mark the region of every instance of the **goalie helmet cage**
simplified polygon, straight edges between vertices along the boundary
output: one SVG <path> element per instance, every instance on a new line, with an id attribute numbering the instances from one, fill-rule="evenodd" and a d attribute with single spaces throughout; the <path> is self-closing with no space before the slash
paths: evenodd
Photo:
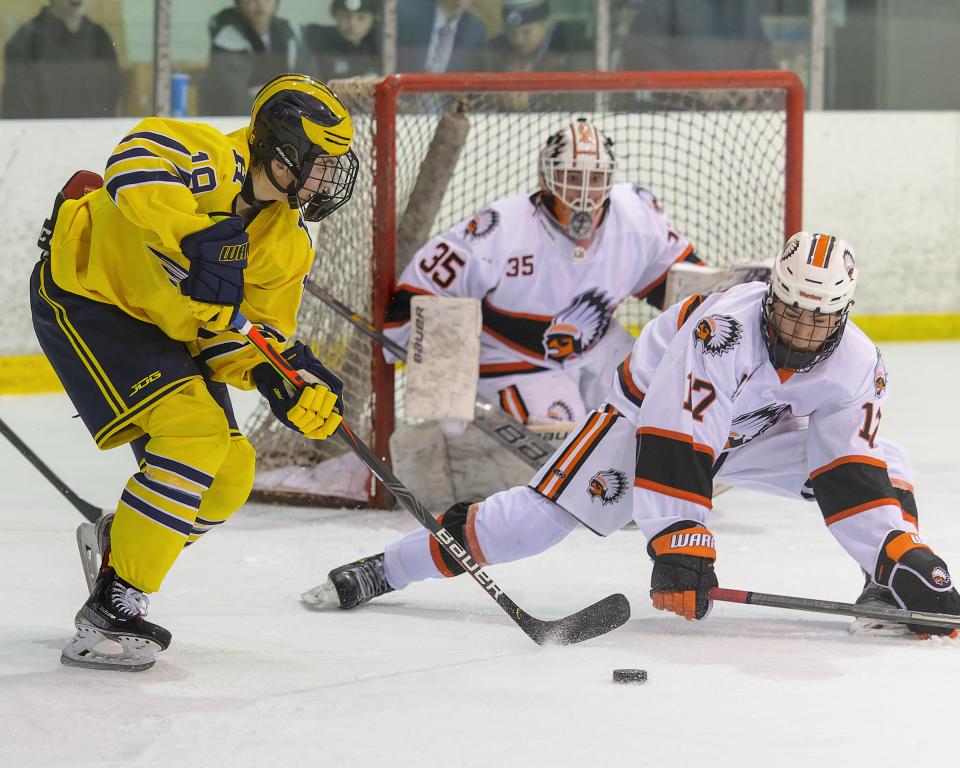
<path id="1" fill-rule="evenodd" d="M 702 259 L 714 265 L 771 257 L 801 224 L 803 89 L 798 77 L 785 71 L 741 71 L 733 72 L 635 72 L 400 74 L 384 78 L 330 81 L 352 115 L 361 169 L 352 201 L 323 222 L 314 236 L 317 255 L 310 277 L 380 330 L 399 268 L 425 240 L 466 219 L 499 197 L 537 190 L 537 154 L 549 135 L 582 115 L 594 121 L 612 140 L 618 167 L 615 181 L 630 181 L 655 193 L 673 227 L 692 241 Z M 315 298 L 305 293 L 300 311 L 298 337 L 311 344 L 319 357 L 345 381 L 346 421 L 379 455 L 387 458 L 389 438 L 402 414 L 402 374 L 383 361 L 380 348 Z M 317 465 L 348 452 L 338 441 L 310 442 L 285 429 L 262 404 L 247 427 L 259 457 L 255 499 L 341 506 L 387 506 L 390 496 L 366 474 L 364 488 L 351 487 L 336 460 L 320 473 Z M 652 315 L 647 306 L 631 298 L 617 309 L 617 319 L 634 330 Z"/>

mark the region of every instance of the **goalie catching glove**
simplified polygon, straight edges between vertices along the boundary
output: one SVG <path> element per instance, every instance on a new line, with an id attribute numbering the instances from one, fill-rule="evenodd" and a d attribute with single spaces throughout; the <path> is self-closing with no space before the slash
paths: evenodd
<path id="1" fill-rule="evenodd" d="M 298 341 L 281 354 L 308 384 L 298 391 L 268 363 L 262 363 L 253 369 L 252 376 L 258 390 L 268 401 L 274 415 L 285 425 L 311 439 L 325 439 L 335 431 L 342 421 L 342 399 L 343 383 L 339 378 L 323 366 L 307 346 Z"/>
<path id="2" fill-rule="evenodd" d="M 188 308 L 206 329 L 213 331 L 222 331 L 229 328 L 238 311 L 243 298 L 243 271 L 247 265 L 249 246 L 249 239 L 240 216 L 229 215 L 217 221 L 213 225 L 185 237 L 181 242 L 181 250 L 190 262 L 188 276 L 180 283 L 181 292 L 188 297 Z"/>
<path id="3" fill-rule="evenodd" d="M 651 597 L 654 608 L 673 612 L 689 620 L 702 619 L 708 614 L 711 606 L 709 590 L 719 585 L 713 567 L 716 557 L 713 534 L 697 522 L 681 521 L 670 526 L 649 541 L 648 553 L 654 561 L 651 579 Z"/>

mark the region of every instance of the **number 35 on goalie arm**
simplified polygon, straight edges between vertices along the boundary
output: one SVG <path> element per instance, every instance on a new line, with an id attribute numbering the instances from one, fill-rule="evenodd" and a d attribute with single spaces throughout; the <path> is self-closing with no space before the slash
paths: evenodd
<path id="1" fill-rule="evenodd" d="M 442 241 L 437 243 L 433 254 L 420 260 L 419 266 L 425 275 L 429 275 L 432 282 L 441 289 L 449 288 L 466 262 L 464 258 L 446 243 Z"/>

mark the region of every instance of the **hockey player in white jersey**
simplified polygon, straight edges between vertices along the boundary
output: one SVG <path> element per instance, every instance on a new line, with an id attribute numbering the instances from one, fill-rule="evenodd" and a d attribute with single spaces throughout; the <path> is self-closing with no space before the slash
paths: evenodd
<path id="1" fill-rule="evenodd" d="M 798 233 L 790 239 L 775 260 L 772 284 L 748 283 L 708 297 L 692 296 L 649 323 L 619 369 L 606 402 L 590 413 L 531 482 L 494 495 L 477 504 L 457 503 L 442 516 L 443 525 L 480 564 L 507 562 L 536 554 L 556 544 L 580 523 L 606 536 L 633 519 L 648 539 L 647 551 L 652 560 L 651 595 L 655 608 L 702 620 L 710 610 L 709 589 L 716 586 L 714 537 L 708 526 L 714 482 L 816 499 L 828 529 L 868 576 L 862 598 L 907 609 L 960 615 L 960 600 L 946 565 L 919 536 L 910 467 L 901 448 L 877 437 L 881 405 L 887 393 L 887 374 L 877 348 L 847 317 L 858 279 L 853 252 L 847 242 L 825 234 Z M 312 605 L 349 608 L 424 578 L 458 575 L 459 566 L 421 529 L 389 545 L 383 553 L 332 570 L 328 582 L 303 595 Z M 956 634 L 956 630 L 908 624 L 917 634 Z"/>
<path id="2" fill-rule="evenodd" d="M 420 248 L 401 275 L 384 325 L 386 335 L 406 346 L 412 296 L 427 295 L 476 298 L 482 301 L 483 331 L 481 338 L 479 394 L 525 423 L 578 421 L 606 395 L 610 373 L 629 350 L 633 339 L 612 316 L 618 304 L 633 294 L 661 309 L 667 274 L 676 262 L 700 263 L 689 240 L 672 229 L 653 194 L 630 183 L 613 183 L 616 164 L 610 140 L 595 126 L 583 118 L 552 135 L 539 155 L 540 191 L 503 198 Z"/>

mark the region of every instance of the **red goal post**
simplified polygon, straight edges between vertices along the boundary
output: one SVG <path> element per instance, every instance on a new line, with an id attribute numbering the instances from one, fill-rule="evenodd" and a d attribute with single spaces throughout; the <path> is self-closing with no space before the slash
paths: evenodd
<path id="1" fill-rule="evenodd" d="M 352 115 L 361 170 L 353 201 L 322 223 L 315 237 L 317 258 L 311 278 L 380 328 L 399 270 L 416 246 L 502 196 L 536 189 L 536 152 L 550 134 L 583 113 L 614 139 L 614 152 L 621 166 L 616 179 L 648 187 L 661 200 L 673 225 L 692 240 L 703 258 L 713 264 L 771 256 L 787 236 L 801 227 L 804 87 L 793 73 L 782 71 L 738 71 L 734 72 L 635 72 L 399 74 L 383 78 L 331 82 Z M 348 421 L 381 457 L 389 456 L 389 440 L 403 406 L 395 396 L 396 375 L 375 346 L 305 294 L 300 317 L 300 337 L 312 343 L 323 361 L 344 377 Z M 308 445 L 274 425 L 263 410 L 250 433 L 270 482 L 257 482 L 261 496 L 338 498 L 338 494 L 278 487 L 276 475 L 283 466 L 309 467 L 344 450 L 339 445 Z M 647 315 L 633 303 L 617 312 L 622 322 L 636 326 Z M 457 127 L 441 141 L 443 115 L 453 115 L 466 121 L 461 133 Z M 367 501 L 377 506 L 390 502 L 372 483 Z"/>

